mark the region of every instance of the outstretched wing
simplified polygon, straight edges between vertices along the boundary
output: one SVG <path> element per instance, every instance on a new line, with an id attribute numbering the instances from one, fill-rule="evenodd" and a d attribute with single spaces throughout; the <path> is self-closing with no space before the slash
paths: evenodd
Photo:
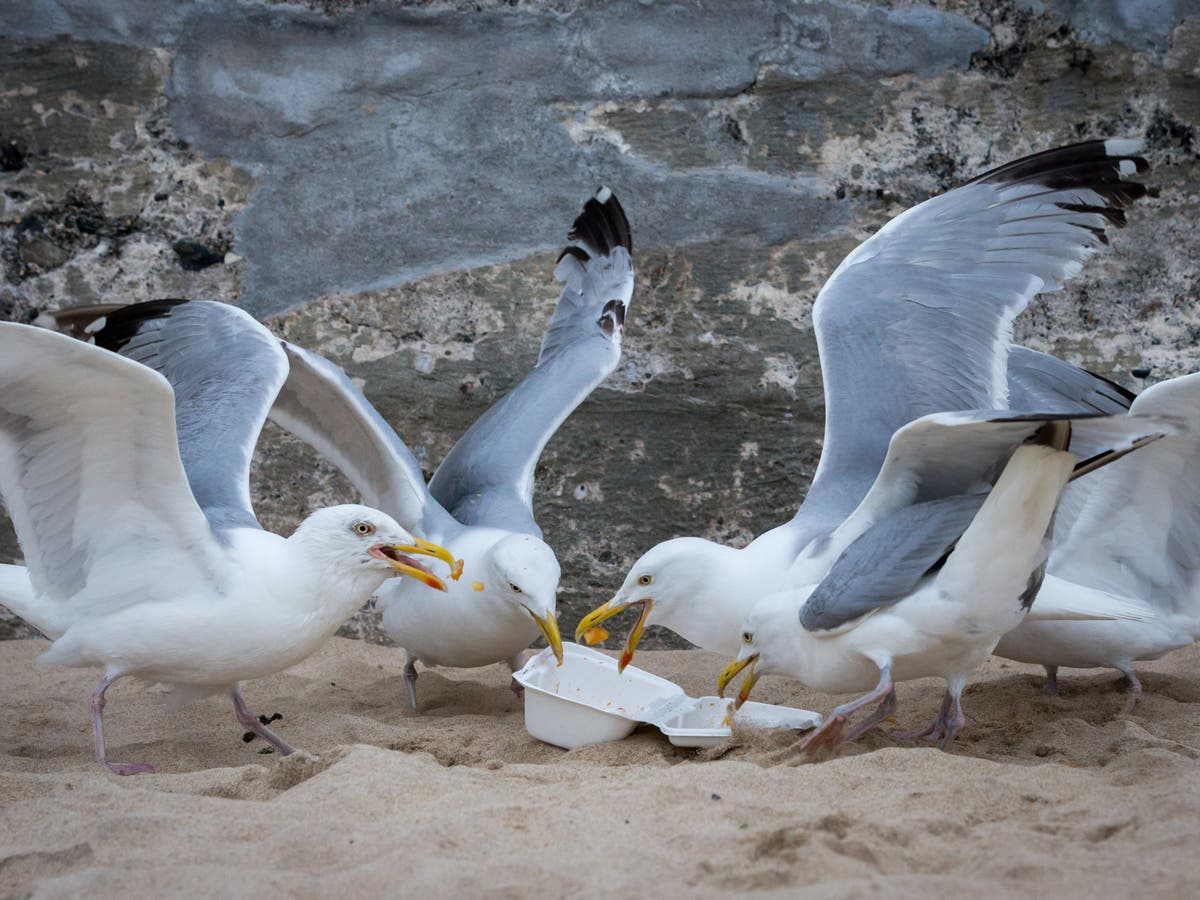
<path id="1" fill-rule="evenodd" d="M 986 493 L 945 498 L 904 507 L 871 527 L 849 545 L 799 610 L 801 623 L 807 631 L 833 629 L 875 610 L 892 605 L 907 596 L 920 581 L 950 550 L 969 525 L 987 497 Z"/>
<path id="2" fill-rule="evenodd" d="M 536 367 L 508 394 L 481 416 L 453 447 L 429 483 L 433 495 L 459 520 L 468 524 L 496 526 L 541 536 L 532 511 L 534 468 L 546 444 L 569 414 L 613 371 L 619 361 L 624 318 L 633 291 L 632 244 L 628 221 L 614 194 L 602 187 L 575 221 L 569 237 L 577 243 L 564 249 L 554 274 L 565 285 L 545 336 Z"/>
<path id="3" fill-rule="evenodd" d="M 319 355 L 286 342 L 282 344 L 290 365 L 289 374 L 275 401 L 269 416 L 338 466 L 361 493 L 365 502 L 392 515 L 401 525 L 425 536 L 436 535 L 442 538 L 460 527 L 429 493 L 416 458 L 342 369 Z"/>
<path id="4" fill-rule="evenodd" d="M 249 490 L 250 466 L 254 449 L 272 403 L 287 374 L 289 366 L 276 338 L 249 314 L 230 305 L 208 301 L 160 300 L 130 305 L 108 314 L 94 336 L 95 344 L 145 365 L 163 375 L 173 388 L 179 451 L 193 496 L 216 531 L 240 527 L 260 527 L 253 511 Z"/>
<path id="5" fill-rule="evenodd" d="M 909 422 L 942 410 L 1007 408 L 1009 400 L 1006 377 L 1012 322 L 1038 291 L 1059 289 L 1106 240 L 1105 227 L 1125 225 L 1124 208 L 1147 192 L 1144 185 L 1125 181 L 1125 176 L 1148 169 L 1134 140 L 1090 141 L 1043 152 L 997 168 L 960 187 L 903 212 L 843 260 L 818 296 L 813 313 L 827 403 L 823 452 L 814 480 L 796 521 L 803 528 L 814 518 L 835 523 L 854 509 L 870 487 L 885 458 L 891 434 Z"/>
<path id="6" fill-rule="evenodd" d="M 220 547 L 190 490 L 178 448 L 173 393 L 165 378 L 146 367 L 102 349 L 37 327 L 5 323 L 0 324 L 0 491 L 15 526 L 34 589 L 44 600 L 70 608 L 75 613 L 145 599 L 193 580 L 220 585 L 223 570 Z M 61 620 L 47 630 L 60 632 L 65 625 Z"/>
<path id="7" fill-rule="evenodd" d="M 1178 428 L 1177 420 L 1160 415 L 1124 415 L 1033 413 L 988 410 L 942 413 L 926 416 L 901 428 L 892 438 L 885 461 L 873 485 L 856 509 L 826 538 L 816 541 L 799 556 L 791 569 L 794 582 L 808 585 L 822 578 L 845 549 L 867 531 L 909 505 L 990 490 L 1013 451 L 1024 442 L 1047 442 L 1053 432 L 1069 436 L 1069 449 L 1076 453 L 1076 443 L 1087 448 L 1077 467 L 1077 475 L 1089 473 Z"/>
<path id="8" fill-rule="evenodd" d="M 1076 462 L 1074 477 L 1083 476 L 1121 460 L 1125 455 L 1179 429 L 1178 419 L 1157 414 L 1130 415 L 1014 413 L 1003 410 L 935 414 L 906 425 L 893 438 L 880 475 L 858 508 L 832 535 L 825 549 L 828 570 L 801 610 L 801 622 L 807 630 L 831 629 L 904 598 L 964 534 L 1015 450 L 1024 443 L 1044 443 L 1064 450 L 1078 433 L 1089 447 L 1103 447 L 1097 456 Z M 1025 600 L 1031 601 L 1042 574 L 1038 573 Z M 822 572 L 812 557 L 813 571 Z M 797 560 L 797 572 L 805 561 Z"/>
<path id="9" fill-rule="evenodd" d="M 1200 372 L 1159 383 L 1145 390 L 1132 404 L 1130 418 L 1149 415 L 1167 415 L 1182 418 L 1190 428 L 1168 435 L 1130 459 L 1122 460 L 1071 487 L 1082 493 L 1079 510 L 1067 529 L 1059 528 L 1047 571 L 1078 584 L 1135 597 L 1158 608 L 1200 617 Z"/>

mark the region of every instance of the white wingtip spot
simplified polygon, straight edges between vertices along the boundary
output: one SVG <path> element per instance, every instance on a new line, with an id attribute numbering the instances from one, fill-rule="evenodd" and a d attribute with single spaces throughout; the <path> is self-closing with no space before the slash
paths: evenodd
<path id="1" fill-rule="evenodd" d="M 85 327 L 84 332 L 88 334 L 94 334 L 105 327 L 107 319 L 105 315 L 90 323 Z"/>
<path id="2" fill-rule="evenodd" d="M 1119 175 L 1124 176 L 1134 174 L 1136 173 L 1136 164 L 1130 160 L 1126 159 L 1121 161 L 1119 167 Z"/>
<path id="3" fill-rule="evenodd" d="M 601 186 L 594 197 L 599 203 L 604 204 L 612 197 L 612 191 L 605 186 Z"/>
<path id="4" fill-rule="evenodd" d="M 1108 156 L 1126 156 L 1135 154 L 1139 152 L 1143 149 L 1143 144 L 1141 140 L 1135 139 L 1110 139 L 1105 141 L 1105 151 Z"/>

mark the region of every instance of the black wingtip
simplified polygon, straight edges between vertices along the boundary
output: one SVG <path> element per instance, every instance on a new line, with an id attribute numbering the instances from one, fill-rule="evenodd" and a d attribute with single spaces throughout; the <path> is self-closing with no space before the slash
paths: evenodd
<path id="1" fill-rule="evenodd" d="M 93 334 L 96 345 L 113 352 L 118 352 L 140 331 L 142 326 L 148 321 L 168 316 L 174 308 L 189 301 L 185 299 L 161 299 L 132 304 L 121 308 L 105 316 L 105 325 Z"/>
<path id="2" fill-rule="evenodd" d="M 1083 142 L 1052 149 L 1021 158 L 980 175 L 970 183 L 988 183 L 1001 185 L 1036 184 L 1051 190 L 1085 189 L 1101 197 L 1105 205 L 1081 203 L 1057 203 L 1060 208 L 1075 212 L 1100 214 L 1114 227 L 1124 227 L 1126 220 L 1123 210 L 1150 192 L 1145 184 L 1125 180 L 1128 176 L 1144 174 L 1150 167 L 1148 161 L 1139 154 L 1142 148 L 1141 141 L 1129 139 L 1104 139 Z"/>
<path id="3" fill-rule="evenodd" d="M 1119 401 L 1123 403 L 1126 408 L 1129 408 L 1137 397 L 1137 393 L 1104 376 L 1098 374 L 1088 369 L 1083 369 L 1087 374 L 1098 381 L 1107 385 L 1111 390 L 1117 394 Z"/>
<path id="4" fill-rule="evenodd" d="M 593 197 L 587 200 L 582 213 L 576 218 L 568 235 L 570 240 L 581 242 L 596 256 L 607 256 L 616 246 L 623 246 L 631 256 L 633 251 L 631 231 L 625 212 L 613 192 L 605 186 L 601 186 Z"/>

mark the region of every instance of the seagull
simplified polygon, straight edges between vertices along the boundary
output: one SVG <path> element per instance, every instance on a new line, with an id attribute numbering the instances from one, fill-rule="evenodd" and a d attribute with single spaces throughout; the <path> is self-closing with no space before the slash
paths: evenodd
<path id="1" fill-rule="evenodd" d="M 1042 583 L 1050 547 L 1052 520 L 1061 494 L 1070 480 L 1093 472 L 1176 430 L 1172 418 L 1149 415 L 1078 417 L 993 411 L 933 413 L 902 428 L 892 437 L 880 475 L 857 508 L 827 539 L 834 562 L 817 584 L 779 592 L 758 601 L 742 624 L 740 652 L 718 677 L 720 693 L 741 670 L 750 668 L 736 703 L 743 704 L 760 674 L 784 674 L 819 690 L 835 693 L 868 690 L 861 698 L 839 706 L 801 745 L 803 751 L 840 747 L 891 715 L 896 705 L 895 683 L 933 675 L 945 679 L 947 690 L 940 715 L 921 735 L 935 737 L 946 750 L 965 725 L 960 696 L 970 673 L 987 658 L 1002 635 L 1020 623 L 1030 611 Z M 1097 616 L 1084 599 L 1078 608 L 1056 608 L 1054 618 L 1088 618 Z M 874 701 L 880 706 L 846 734 L 849 715 Z M 1076 443 L 1089 450 L 1071 452 Z"/>
<path id="2" fill-rule="evenodd" d="M 188 339 L 198 331 L 186 307 L 143 305 L 125 317 L 113 315 L 98 336 L 101 343 L 128 341 L 127 355 L 158 360 L 160 368 L 183 373 L 174 390 L 165 376 L 134 360 L 38 327 L 0 323 L 0 492 L 11 517 L 28 566 L 0 566 L 0 600 L 54 641 L 39 663 L 103 667 L 105 675 L 89 697 L 97 761 L 121 776 L 153 771 L 149 764 L 112 762 L 105 753 L 102 717 L 107 687 L 123 675 L 172 685 L 183 699 L 222 691 L 232 698 L 237 721 L 286 756 L 294 750 L 248 710 L 240 682 L 278 672 L 306 658 L 392 575 L 412 576 L 425 592 L 446 585 L 412 555 L 455 561 L 445 549 L 416 538 L 386 514 L 366 506 L 345 505 L 316 510 L 287 538 L 264 531 L 255 517 L 248 492 L 252 450 L 276 391 L 287 376 L 287 358 L 276 340 L 247 314 L 228 308 L 240 329 L 213 334 L 203 345 Z"/>
<path id="3" fill-rule="evenodd" d="M 1125 225 L 1124 209 L 1147 192 L 1144 185 L 1124 179 L 1148 169 L 1137 141 L 1112 139 L 1070 145 L 1018 159 L 901 213 L 848 255 L 824 285 L 814 305 L 813 320 L 821 362 L 826 408 L 824 450 L 806 498 L 794 517 L 738 550 L 696 537 L 680 537 L 657 544 L 636 561 L 613 597 L 580 620 L 575 637 L 582 641 L 605 620 L 635 605 L 641 612 L 625 643 L 619 666 L 627 665 L 647 624 L 664 625 L 700 647 L 727 654 L 737 653 L 740 624 L 757 600 L 778 590 L 817 583 L 834 562 L 827 537 L 859 504 L 881 469 L 893 433 L 925 415 L 954 410 L 1087 408 L 1099 413 L 1124 412 L 1119 387 L 1045 354 L 1011 346 L 1011 323 L 1037 293 L 1059 289 L 1107 241 L 1106 227 Z"/>
<path id="4" fill-rule="evenodd" d="M 1056 530 L 1057 538 L 1047 564 L 1047 575 L 1035 605 L 1040 608 L 1071 602 L 1102 614 L 1116 608 L 1127 613 L 1104 621 L 1026 621 L 1000 639 L 995 652 L 1002 657 L 1046 666 L 1048 676 L 1047 693 L 1057 694 L 1058 667 L 1109 667 L 1122 671 L 1131 686 L 1123 714 L 1131 713 L 1143 689 L 1131 665 L 1133 661 L 1154 659 L 1200 639 L 1200 477 L 1200 373 L 1175 378 L 1150 387 L 1133 401 L 1129 414 L 1170 414 L 1192 426 L 1188 432 L 1169 435 L 1131 459 L 1119 462 L 1067 489 Z M 1131 604 L 1137 608 L 1137 615 L 1127 615 Z"/>
<path id="5" fill-rule="evenodd" d="M 465 563 L 461 578 L 447 583 L 447 594 L 434 596 L 418 584 L 411 590 L 397 578 L 376 593 L 385 632 L 408 653 L 404 673 L 410 704 L 418 710 L 416 664 L 470 668 L 506 661 L 514 671 L 522 666 L 521 654 L 540 633 L 562 663 L 562 642 L 555 613 L 560 566 L 532 514 L 534 471 L 544 446 L 567 417 L 619 363 L 625 315 L 633 292 L 632 239 L 626 215 L 612 191 L 602 187 L 585 205 L 568 235 L 573 242 L 558 257 L 554 275 L 564 286 L 532 371 L 458 439 L 426 487 L 420 465 L 401 439 L 341 369 L 315 352 L 281 341 L 289 365 L 287 377 L 274 400 L 269 416 L 341 468 L 368 504 L 385 510 L 411 531 L 446 548 Z M 100 306 L 76 314 L 70 309 L 56 315 L 58 327 L 77 333 L 93 333 Z M 194 320 L 224 320 L 230 307 L 208 301 L 187 301 Z M 192 332 L 198 347 L 208 343 L 203 325 Z"/>

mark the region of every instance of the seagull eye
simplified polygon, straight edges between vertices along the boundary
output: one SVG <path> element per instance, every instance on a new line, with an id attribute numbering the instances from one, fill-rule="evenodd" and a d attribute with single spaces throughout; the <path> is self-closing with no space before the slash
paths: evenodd
<path id="1" fill-rule="evenodd" d="M 644 574 L 638 577 L 638 582 L 640 585 L 647 586 L 651 585 L 653 581 L 653 576 L 648 574 Z"/>
<path id="2" fill-rule="evenodd" d="M 753 635 L 749 631 L 743 632 L 741 636 L 744 643 L 749 644 L 753 642 Z"/>
<path id="3" fill-rule="evenodd" d="M 519 594 L 522 593 L 522 589 L 517 585 L 513 583 L 510 583 L 510 587 L 512 591 Z"/>
<path id="4" fill-rule="evenodd" d="M 375 533 L 375 528 L 372 524 L 365 522 L 358 522 L 354 524 L 353 529 L 355 533 L 361 536 L 367 536 Z"/>

